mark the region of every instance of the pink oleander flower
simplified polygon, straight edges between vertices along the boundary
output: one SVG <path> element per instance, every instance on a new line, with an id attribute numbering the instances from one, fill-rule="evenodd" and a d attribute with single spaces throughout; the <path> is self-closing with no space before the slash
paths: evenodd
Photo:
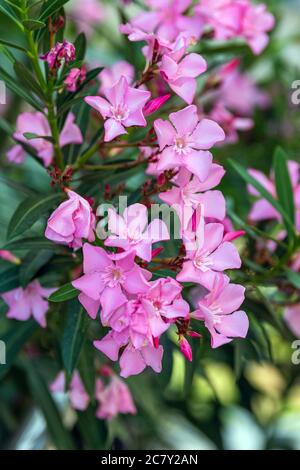
<path id="1" fill-rule="evenodd" d="M 84 275 L 71 283 L 75 288 L 80 290 L 79 300 L 93 319 L 96 318 L 100 305 L 102 306 L 101 315 L 102 324 L 107 326 L 115 310 L 128 301 L 126 294 L 134 294 L 146 292 L 149 287 L 148 280 L 150 273 L 142 269 L 134 262 L 135 252 L 116 256 L 108 253 L 102 248 L 93 246 L 87 243 L 83 247 L 83 267 Z"/>
<path id="2" fill-rule="evenodd" d="M 34 280 L 24 289 L 20 287 L 0 295 L 9 307 L 7 314 L 7 318 L 14 319 L 21 321 L 26 321 L 32 316 L 39 324 L 41 327 L 46 328 L 46 314 L 49 308 L 49 304 L 45 299 L 49 297 L 56 289 L 54 288 L 43 288 L 40 284 L 38 280 Z"/>
<path id="3" fill-rule="evenodd" d="M 229 110 L 225 108 L 222 102 L 217 102 L 214 107 L 210 113 L 210 118 L 217 122 L 224 129 L 226 137 L 225 138 L 224 143 L 235 143 L 239 140 L 238 131 L 247 131 L 252 129 L 254 124 L 253 120 L 251 118 L 235 116 Z"/>
<path id="4" fill-rule="evenodd" d="M 110 326 L 112 329 L 106 336 L 99 341 L 94 342 L 95 347 L 105 354 L 113 361 L 118 360 L 120 348 L 125 347 L 119 359 L 122 377 L 139 374 L 149 365 L 155 372 L 161 372 L 161 363 L 163 352 L 163 347 L 158 345 L 159 338 L 170 326 L 177 318 L 186 318 L 189 314 L 189 305 L 181 297 L 182 286 L 174 280 L 170 278 L 165 278 L 149 283 L 148 288 L 144 293 L 140 294 L 134 299 L 124 304 L 118 309 L 114 313 L 110 320 Z"/>
<path id="5" fill-rule="evenodd" d="M 61 203 L 57 209 L 52 214 L 48 220 L 45 235 L 48 239 L 60 244 L 64 244 L 76 250 L 82 247 L 82 240 L 85 239 L 92 242 L 96 239 L 94 234 L 96 218 L 88 201 L 80 196 L 72 190 L 66 190 L 68 198 L 68 200 Z"/>
<path id="6" fill-rule="evenodd" d="M 145 3 L 151 10 L 146 12 L 144 11 L 130 21 L 133 27 L 138 28 L 148 33 L 155 33 L 167 41 L 174 41 L 181 32 L 190 37 L 199 38 L 202 32 L 202 20 L 197 16 L 190 17 L 183 14 L 191 6 L 192 2 L 191 0 L 146 0 Z"/>
<path id="7" fill-rule="evenodd" d="M 89 397 L 85 389 L 79 374 L 78 371 L 75 371 L 70 384 L 69 395 L 71 405 L 75 410 L 83 411 L 87 409 L 89 402 Z M 66 384 L 65 379 L 65 374 L 62 370 L 56 377 L 49 387 L 50 391 L 54 393 L 65 393 L 65 388 Z"/>
<path id="8" fill-rule="evenodd" d="M 80 32 L 84 32 L 87 37 L 91 37 L 93 32 L 94 28 L 101 25 L 105 18 L 105 11 L 103 6 L 99 0 L 86 0 L 82 1 L 74 0 L 71 4 L 71 12 L 78 30 Z"/>
<path id="9" fill-rule="evenodd" d="M 119 362 L 121 370 L 120 375 L 125 378 L 130 376 L 140 374 L 148 365 L 157 373 L 161 373 L 162 366 L 163 346 L 154 347 L 152 339 L 150 343 L 144 335 L 145 334 L 139 334 L 143 341 L 143 344 L 137 348 L 130 342 L 130 338 L 128 328 L 124 329 L 126 330 L 120 332 L 112 330 L 105 337 L 98 341 L 94 341 L 94 346 L 113 361 L 118 361 L 119 353 L 120 348 L 126 346 L 121 355 Z M 140 315 L 135 315 L 137 327 L 146 318 L 144 317 L 140 318 Z M 124 308 L 128 309 L 132 308 L 132 304 L 127 304 Z"/>
<path id="10" fill-rule="evenodd" d="M 190 250 L 188 244 L 186 244 L 187 250 L 187 261 L 184 262 L 182 270 L 177 276 L 178 282 L 196 282 L 211 291 L 218 273 L 230 269 L 239 269 L 241 266 L 241 259 L 235 246 L 231 243 L 224 240 L 224 225 L 217 223 L 209 223 L 204 225 L 204 228 L 200 227 L 201 233 L 197 242 L 197 249 Z M 202 221 L 200 221 L 199 226 L 202 225 Z"/>
<path id="11" fill-rule="evenodd" d="M 99 91 L 102 94 L 106 89 L 116 85 L 118 83 L 122 76 L 125 77 L 129 85 L 133 84 L 135 74 L 135 70 L 133 66 L 128 62 L 124 60 L 120 60 L 110 67 L 109 68 L 105 68 L 100 72 L 99 77 L 101 84 Z"/>
<path id="12" fill-rule="evenodd" d="M 76 91 L 81 84 L 85 81 L 86 77 L 86 68 L 87 67 L 83 66 L 80 68 L 72 68 L 64 81 L 65 86 L 66 84 L 66 89 L 70 92 L 76 92 Z"/>
<path id="13" fill-rule="evenodd" d="M 194 53 L 186 54 L 187 45 L 186 41 L 183 39 L 176 42 L 172 52 L 163 55 L 159 69 L 160 72 L 165 81 L 169 84 L 170 88 L 188 104 L 191 104 L 194 98 L 196 91 L 197 83 L 195 79 L 197 77 L 204 73 L 207 69 L 207 64 L 201 55 Z"/>
<path id="14" fill-rule="evenodd" d="M 125 127 L 140 126 L 146 126 L 146 121 L 143 114 L 143 109 L 146 103 L 151 98 L 151 92 L 129 87 L 128 83 L 125 77 L 122 76 L 117 84 L 116 84 L 110 88 L 106 88 L 103 93 L 106 99 L 96 96 L 90 96 L 85 98 L 86 102 L 100 113 L 105 121 L 104 125 L 105 131 L 105 142 L 111 141 L 118 136 L 127 133 Z"/>
<path id="15" fill-rule="evenodd" d="M 38 157 L 42 159 L 45 166 L 49 166 L 52 162 L 54 155 L 53 143 L 43 138 L 28 139 L 23 135 L 27 133 L 32 133 L 42 137 L 51 137 L 51 130 L 46 116 L 40 112 L 24 112 L 18 116 L 16 130 L 13 136 L 16 141 L 21 142 L 33 148 L 36 152 Z M 70 144 L 81 144 L 83 140 L 81 132 L 75 121 L 75 117 L 73 113 L 69 113 L 66 120 L 63 128 L 60 134 L 60 146 L 63 147 Z M 13 163 L 18 164 L 22 163 L 26 155 L 25 151 L 21 145 L 15 145 L 10 150 L 7 155 L 8 160 Z"/>
<path id="16" fill-rule="evenodd" d="M 285 309 L 284 314 L 284 319 L 287 325 L 294 335 L 298 338 L 300 338 L 300 304 L 295 304 L 297 305 L 290 306 Z"/>
<path id="17" fill-rule="evenodd" d="M 218 93 L 218 99 L 224 106 L 235 114 L 243 116 L 251 116 L 255 108 L 265 108 L 269 105 L 270 101 L 268 94 L 257 87 L 255 83 L 249 75 L 239 71 L 240 59 L 235 59 L 221 68 L 218 74 L 221 80 L 221 86 Z M 239 93 L 235 92 L 239 89 Z"/>
<path id="18" fill-rule="evenodd" d="M 212 27 L 214 32 L 215 38 L 219 40 L 225 40 L 235 38 L 244 38 L 251 48 L 254 54 L 260 54 L 265 48 L 269 41 L 267 32 L 273 29 L 275 22 L 274 16 L 266 10 L 266 5 L 263 4 L 253 5 L 250 0 L 201 0 L 195 10 L 201 17 L 204 24 Z"/>
<path id="19" fill-rule="evenodd" d="M 266 200 L 262 198 L 255 188 L 248 184 L 248 191 L 253 196 L 258 197 L 257 201 L 253 205 L 249 215 L 249 219 L 255 222 L 263 220 L 281 220 L 281 216 L 271 204 Z M 288 168 L 292 186 L 294 196 L 296 227 L 299 232 L 300 230 L 300 165 L 294 161 L 288 161 Z M 260 171 L 253 169 L 248 169 L 249 174 L 257 180 L 273 197 L 277 199 L 274 177 L 272 173 L 269 178 Z"/>
<path id="20" fill-rule="evenodd" d="M 208 176 L 212 166 L 212 155 L 208 150 L 217 142 L 224 140 L 225 136 L 224 132 L 218 124 L 212 120 L 204 119 L 199 122 L 196 106 L 190 105 L 182 110 L 170 114 L 169 118 L 171 122 L 158 119 L 154 122 L 154 126 L 158 141 L 161 153 L 158 157 L 157 171 L 162 172 L 166 170 L 177 168 L 185 168 L 198 177 L 203 182 Z"/>
<path id="21" fill-rule="evenodd" d="M 111 233 L 111 234 L 104 242 L 106 246 L 121 248 L 126 251 L 133 251 L 143 260 L 150 262 L 152 257 L 152 244 L 160 241 L 169 240 L 169 233 L 166 224 L 162 221 L 158 219 L 153 220 L 148 226 L 148 214 L 147 207 L 142 204 L 137 203 L 126 208 L 122 216 L 117 214 L 117 212 L 113 209 L 108 209 L 108 227 Z"/>
<path id="22" fill-rule="evenodd" d="M 40 56 L 40 59 L 48 63 L 48 65 L 51 71 L 57 71 L 63 63 L 67 64 L 71 61 L 75 60 L 76 54 L 75 48 L 73 44 L 66 40 L 62 43 L 58 43 L 49 51 L 45 54 Z"/>
<path id="23" fill-rule="evenodd" d="M 127 385 L 114 374 L 110 379 L 109 385 L 105 386 L 104 385 L 100 378 L 96 380 L 96 390 L 95 394 L 96 400 L 100 403 L 96 413 L 97 418 L 101 419 L 110 420 L 119 414 L 136 414 L 137 411 L 130 391 Z"/>
<path id="24" fill-rule="evenodd" d="M 21 262 L 22 261 L 10 252 L 11 251 L 5 250 L 0 250 L 0 258 L 1 258 L 9 262 L 16 264 L 20 264 Z"/>
<path id="25" fill-rule="evenodd" d="M 204 321 L 205 326 L 211 334 L 211 344 L 212 348 L 216 348 L 224 344 L 231 342 L 233 338 L 245 338 L 248 332 L 249 322 L 247 315 L 244 311 L 236 311 L 244 301 L 244 296 L 245 288 L 239 285 L 231 284 L 229 278 L 223 275 L 220 275 L 215 278 L 213 289 L 198 302 L 198 309 L 191 314 L 193 318 Z"/>
<path id="26" fill-rule="evenodd" d="M 159 198 L 175 209 L 178 215 L 183 232 L 188 226 L 189 222 L 198 206 L 202 205 L 204 213 L 204 217 L 215 219 L 221 221 L 225 218 L 226 212 L 225 198 L 220 190 L 210 190 L 219 184 L 225 172 L 222 166 L 213 163 L 207 178 L 202 182 L 195 176 L 185 169 L 181 169 L 178 175 L 173 179 L 174 185 L 169 191 L 159 194 Z"/>

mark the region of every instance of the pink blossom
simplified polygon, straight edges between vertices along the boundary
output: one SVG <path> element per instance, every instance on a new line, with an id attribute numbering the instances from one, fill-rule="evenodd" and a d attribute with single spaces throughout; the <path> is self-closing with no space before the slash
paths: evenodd
<path id="1" fill-rule="evenodd" d="M 297 338 L 300 338 L 300 304 L 295 304 L 297 305 L 290 306 L 285 309 L 284 314 L 284 319 L 289 328 L 292 332 Z"/>
<path id="2" fill-rule="evenodd" d="M 75 60 L 76 56 L 76 53 L 74 45 L 66 40 L 62 43 L 58 43 L 51 49 L 45 54 L 40 56 L 40 59 L 47 62 L 50 70 L 54 71 L 58 70 L 63 63 L 67 64 L 71 61 Z"/>
<path id="3" fill-rule="evenodd" d="M 38 157 L 42 159 L 45 166 L 49 166 L 51 163 L 54 155 L 53 144 L 48 140 L 42 137 L 51 137 L 51 130 L 46 116 L 40 112 L 24 112 L 18 116 L 16 131 L 13 136 L 15 140 L 30 146 L 36 151 Z M 70 144 L 81 144 L 83 140 L 81 132 L 75 121 L 75 116 L 71 113 L 69 113 L 66 120 L 60 135 L 60 146 L 63 147 Z M 15 145 L 7 154 L 9 161 L 16 163 L 22 163 L 25 157 L 26 153 L 20 145 Z M 23 134 L 31 133 L 41 137 L 28 140 Z"/>
<path id="4" fill-rule="evenodd" d="M 114 209 L 108 209 L 108 227 L 111 233 L 111 234 L 105 241 L 105 246 L 118 247 L 124 250 L 134 250 L 137 256 L 138 256 L 146 261 L 151 261 L 152 253 L 152 244 L 164 240 L 169 240 L 169 234 L 165 223 L 158 219 L 153 220 L 148 226 L 148 212 L 146 206 L 139 204 L 134 204 L 126 208 L 122 216 L 117 214 Z"/>
<path id="5" fill-rule="evenodd" d="M 112 360 L 114 361 L 118 360 L 120 347 L 126 346 L 121 355 L 119 363 L 121 370 L 120 375 L 125 378 L 130 376 L 140 374 L 148 365 L 157 373 L 161 373 L 162 365 L 163 347 L 161 346 L 156 347 L 150 342 L 146 338 L 143 334 L 140 336 L 142 340 L 142 344 L 137 348 L 130 342 L 130 338 L 128 328 L 123 331 L 119 332 L 113 330 L 106 335 L 105 337 L 98 341 L 94 341 L 94 346 Z M 137 321 L 137 326 L 141 326 L 140 314 L 134 315 L 133 321 Z M 122 309 L 132 309 L 132 305 L 126 304 Z M 143 327 L 147 324 L 142 323 Z"/>
<path id="6" fill-rule="evenodd" d="M 213 287 L 211 291 L 198 302 L 198 309 L 191 315 L 196 319 L 204 321 L 205 326 L 209 331 L 211 335 L 211 344 L 212 348 L 216 348 L 222 345 L 230 342 L 234 338 L 245 338 L 247 334 L 249 323 L 246 313 L 242 311 L 236 311 L 244 301 L 244 296 L 245 288 L 239 285 L 229 283 L 229 277 L 222 275 L 218 275 L 215 279 Z"/>
<path id="7" fill-rule="evenodd" d="M 171 122 L 158 119 L 154 122 L 154 127 L 156 132 L 161 153 L 158 158 L 157 170 L 161 172 L 165 170 L 176 168 L 185 168 L 198 177 L 203 182 L 208 176 L 212 166 L 212 157 L 211 153 L 207 151 L 217 142 L 224 140 L 225 134 L 219 125 L 213 121 L 206 119 L 199 121 L 196 106 L 192 105 L 180 111 L 170 114 L 169 118 Z"/>
<path id="8" fill-rule="evenodd" d="M 73 408 L 80 411 L 83 411 L 87 409 L 89 402 L 89 397 L 85 389 L 78 371 L 75 371 L 72 378 L 70 385 L 69 394 L 70 402 Z M 65 393 L 66 382 L 65 379 L 65 374 L 62 370 L 56 377 L 49 387 L 50 391 L 54 393 Z"/>
<path id="9" fill-rule="evenodd" d="M 16 264 L 20 264 L 21 262 L 21 260 L 15 256 L 9 251 L 7 250 L 0 250 L 0 258 L 1 258 L 9 262 Z"/>
<path id="10" fill-rule="evenodd" d="M 119 356 L 119 349 L 125 347 L 120 357 L 121 376 L 125 377 L 138 374 L 144 370 L 147 365 L 151 367 L 155 372 L 160 372 L 163 349 L 158 343 L 159 338 L 177 318 L 186 318 L 189 313 L 189 306 L 182 298 L 181 294 L 182 288 L 176 281 L 170 278 L 165 278 L 149 283 L 148 288 L 143 294 L 139 294 L 137 298 L 123 304 L 119 309 L 115 310 L 114 314 L 111 318 L 110 323 L 112 329 L 102 340 L 94 342 L 95 347 L 108 356 L 111 360 L 116 361 Z"/>
<path id="11" fill-rule="evenodd" d="M 225 138 L 225 143 L 236 143 L 239 139 L 238 135 L 238 131 L 247 131 L 252 129 L 254 124 L 253 120 L 251 118 L 235 116 L 229 110 L 225 108 L 222 102 L 218 102 L 214 107 L 210 113 L 210 117 L 219 124 L 224 129 L 226 137 Z"/>
<path id="12" fill-rule="evenodd" d="M 76 250 L 82 246 L 82 239 L 86 239 L 91 242 L 95 239 L 94 231 L 95 229 L 95 217 L 89 202 L 73 191 L 67 189 L 68 200 L 61 203 L 57 209 L 52 214 L 48 220 L 47 227 L 45 233 L 46 238 L 60 244 L 65 244 L 75 249 Z"/>
<path id="13" fill-rule="evenodd" d="M 65 86 L 66 84 L 66 89 L 71 92 L 75 92 L 80 85 L 85 81 L 86 77 L 86 69 L 84 65 L 83 67 L 79 68 L 72 68 L 64 81 Z"/>
<path id="14" fill-rule="evenodd" d="M 78 279 L 72 282 L 73 286 L 82 292 L 79 296 L 79 300 L 92 318 L 96 318 L 100 305 L 102 306 L 101 317 L 103 325 L 109 325 L 115 310 L 127 301 L 126 293 L 135 294 L 145 292 L 149 286 L 146 278 L 149 278 L 149 274 L 134 262 L 135 253 L 125 253 L 121 256 L 110 255 L 102 248 L 93 246 L 87 243 L 83 247 L 83 267 L 84 275 Z"/>
<path id="15" fill-rule="evenodd" d="M 250 0 L 201 0 L 198 6 L 195 10 L 200 16 L 205 24 L 211 26 L 214 32 L 215 38 L 219 40 L 223 40 L 235 38 L 244 38 L 255 54 L 260 54 L 268 44 L 269 40 L 267 33 L 274 27 L 275 20 L 272 14 L 267 11 L 264 4 L 253 5 Z"/>
<path id="16" fill-rule="evenodd" d="M 237 58 L 221 68 L 219 75 L 222 81 L 218 95 L 218 99 L 225 107 L 238 115 L 244 116 L 245 115 L 251 115 L 255 107 L 264 108 L 269 105 L 269 99 L 268 94 L 258 88 L 248 73 L 241 73 L 238 69 L 240 62 Z M 235 92 L 239 89 L 239 93 Z"/>
<path id="17" fill-rule="evenodd" d="M 166 81 L 174 92 L 184 100 L 187 104 L 191 104 L 194 98 L 196 91 L 197 83 L 195 79 L 197 77 L 204 73 L 207 69 L 207 64 L 201 55 L 194 53 L 186 54 L 186 49 L 187 45 L 185 40 L 178 40 L 171 52 L 163 55 L 159 69 L 162 76 Z"/>
<path id="18" fill-rule="evenodd" d="M 38 280 L 34 280 L 24 289 L 20 287 L 0 295 L 9 307 L 7 314 L 7 318 L 23 321 L 27 320 L 32 316 L 44 329 L 46 326 L 46 314 L 49 308 L 49 304 L 45 299 L 57 289 L 53 288 L 43 288 L 40 284 Z"/>
<path id="19" fill-rule="evenodd" d="M 99 405 L 96 415 L 99 419 L 110 420 L 119 414 L 136 414 L 137 411 L 130 391 L 127 385 L 115 375 L 110 378 L 110 383 L 105 387 L 103 383 L 100 379 L 96 379 L 96 391 L 95 395 Z"/>
<path id="20" fill-rule="evenodd" d="M 253 205 L 249 217 L 251 221 L 269 220 L 271 219 L 280 220 L 281 216 L 271 204 L 266 200 L 262 198 L 255 188 L 249 185 L 248 190 L 251 195 L 258 198 L 257 200 Z M 296 227 L 299 232 L 300 230 L 300 172 L 300 165 L 294 161 L 288 161 L 288 168 L 292 186 L 294 196 Z M 249 169 L 248 171 L 250 175 L 258 181 L 273 197 L 277 199 L 275 183 L 273 174 L 271 174 L 269 178 L 260 171 L 253 169 Z"/>
<path id="21" fill-rule="evenodd" d="M 105 68 L 100 72 L 99 77 L 101 83 L 100 92 L 103 93 L 106 89 L 116 85 L 119 81 L 122 76 L 125 77 L 129 85 L 133 83 L 135 72 L 134 67 L 128 62 L 124 60 L 120 60 L 110 67 L 109 68 Z"/>
<path id="22" fill-rule="evenodd" d="M 105 17 L 105 12 L 103 6 L 99 0 L 86 0 L 82 1 L 74 0 L 73 4 L 71 4 L 71 11 L 78 30 L 84 32 L 89 38 L 93 32 L 93 28 L 99 26 L 104 21 Z"/>
<path id="23" fill-rule="evenodd" d="M 209 223 L 204 225 L 203 234 L 200 235 L 197 249 L 193 250 L 187 249 L 187 261 L 184 262 L 182 270 L 177 276 L 177 280 L 181 282 L 195 282 L 200 284 L 210 290 L 213 286 L 217 272 L 222 272 L 228 269 L 237 269 L 241 267 L 241 261 L 237 250 L 233 244 L 224 240 L 224 228 L 222 224 L 214 223 Z"/>
<path id="24" fill-rule="evenodd" d="M 194 212 L 199 205 L 203 205 L 204 217 L 216 219 L 221 221 L 225 218 L 226 210 L 225 200 L 223 194 L 217 190 L 212 191 L 210 190 L 219 184 L 225 172 L 222 166 L 213 163 L 207 178 L 202 182 L 195 176 L 191 175 L 189 171 L 183 169 L 179 172 L 178 176 L 173 179 L 174 185 L 168 192 L 160 193 L 159 197 L 165 202 L 175 209 L 178 215 L 183 231 L 187 227 Z"/>
<path id="25" fill-rule="evenodd" d="M 116 84 L 110 88 L 106 88 L 103 93 L 106 99 L 96 96 L 90 96 L 85 98 L 86 102 L 100 113 L 105 121 L 105 136 L 104 140 L 107 142 L 120 135 L 128 133 L 125 128 L 133 126 L 146 126 L 146 121 L 143 114 L 143 108 L 151 96 L 150 92 L 129 87 L 128 83 L 125 77 L 122 76 L 117 84 Z"/>
<path id="26" fill-rule="evenodd" d="M 138 28 L 148 33 L 155 33 L 159 36 L 169 41 L 174 41 L 181 32 L 191 37 L 199 38 L 202 31 L 202 22 L 198 16 L 191 17 L 184 15 L 187 9 L 191 6 L 192 2 L 191 0 L 146 0 L 145 3 L 152 9 L 149 11 L 141 13 L 130 21 L 134 28 Z"/>

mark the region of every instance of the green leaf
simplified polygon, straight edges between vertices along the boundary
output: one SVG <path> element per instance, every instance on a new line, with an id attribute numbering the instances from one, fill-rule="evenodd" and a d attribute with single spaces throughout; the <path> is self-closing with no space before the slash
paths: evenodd
<path id="1" fill-rule="evenodd" d="M 0 366 L 0 379 L 2 379 L 7 373 L 13 364 L 17 357 L 20 351 L 26 343 L 32 336 L 38 327 L 38 325 L 34 320 L 29 320 L 25 322 L 13 322 L 11 327 L 7 333 L 1 338 L 4 342 L 6 346 L 6 364 Z"/>
<path id="2" fill-rule="evenodd" d="M 25 28 L 30 31 L 38 30 L 46 26 L 47 25 L 43 22 L 38 20 L 31 19 L 27 19 L 29 20 L 24 20 L 22 23 Z"/>
<path id="3" fill-rule="evenodd" d="M 20 251 L 33 250 L 37 251 L 42 250 L 50 250 L 53 252 L 65 252 L 65 247 L 56 244 L 52 242 L 44 237 L 27 237 L 29 238 L 24 238 L 10 241 L 0 248 L 3 249 L 13 251 Z"/>
<path id="4" fill-rule="evenodd" d="M 48 250 L 37 251 L 35 250 L 28 253 L 23 262 L 20 268 L 20 281 L 22 286 L 25 287 L 35 276 L 38 271 L 50 260 L 53 255 L 53 251 Z"/>
<path id="5" fill-rule="evenodd" d="M 23 361 L 23 366 L 27 373 L 28 383 L 35 401 L 42 411 L 46 421 L 48 430 L 53 442 L 58 450 L 73 450 L 75 447 L 70 434 L 64 426 L 60 414 L 54 401 L 49 391 L 48 387 L 36 366 L 29 361 Z"/>
<path id="6" fill-rule="evenodd" d="M 49 17 L 50 16 L 57 12 L 62 6 L 66 4 L 69 0 L 46 0 L 44 4 L 40 15 L 38 19 L 40 21 L 46 21 Z"/>
<path id="7" fill-rule="evenodd" d="M 4 293 L 9 291 L 20 286 L 20 280 L 19 276 L 20 270 L 20 266 L 13 266 L 11 267 L 2 267 L 0 270 L 0 293 Z"/>
<path id="8" fill-rule="evenodd" d="M 32 96 L 27 89 L 23 87 L 20 83 L 18 83 L 15 77 L 13 77 L 6 72 L 1 66 L 0 69 L 0 79 L 1 79 L 5 82 L 7 86 L 12 92 L 17 94 L 19 96 L 26 102 L 30 104 L 31 106 L 40 111 L 43 112 L 43 108 Z"/>
<path id="9" fill-rule="evenodd" d="M 12 20 L 22 31 L 23 29 L 23 27 L 21 23 L 18 19 L 16 15 L 9 5 L 6 4 L 4 0 L 0 0 L 0 12 L 1 12 L 6 16 Z"/>
<path id="10" fill-rule="evenodd" d="M 23 46 L 7 41 L 0 38 L 0 44 L 4 45 L 5 46 L 9 47 L 22 51 L 22 52 L 27 53 L 27 51 Z"/>
<path id="11" fill-rule="evenodd" d="M 275 174 L 276 192 L 280 203 L 285 211 L 289 217 L 293 224 L 295 220 L 295 211 L 293 191 L 287 164 L 287 160 L 285 152 L 279 146 L 275 152 L 273 166 Z"/>
<path id="12" fill-rule="evenodd" d="M 246 169 L 242 167 L 239 163 L 233 160 L 229 159 L 229 163 L 234 170 L 243 178 L 245 182 L 251 185 L 258 191 L 261 196 L 265 199 L 280 213 L 287 228 L 289 235 L 295 237 L 294 231 L 294 227 L 289 216 L 284 209 L 280 203 L 275 199 L 273 197 L 259 182 L 248 173 Z"/>
<path id="13" fill-rule="evenodd" d="M 292 285 L 299 289 L 300 289 L 300 274 L 296 272 L 289 269 L 286 269 L 286 274 L 287 278 Z"/>
<path id="14" fill-rule="evenodd" d="M 8 230 L 8 238 L 12 238 L 20 235 L 31 227 L 36 222 L 43 216 L 47 214 L 62 198 L 61 194 L 54 193 L 43 198 L 41 196 L 31 197 L 26 199 L 18 206 L 11 219 L 9 223 Z"/>
<path id="15" fill-rule="evenodd" d="M 76 60 L 81 61 L 83 61 L 85 57 L 87 43 L 85 34 L 84 33 L 80 33 L 78 37 L 76 39 L 74 43 L 74 44 L 76 51 Z"/>
<path id="16" fill-rule="evenodd" d="M 24 64 L 18 61 L 17 60 L 14 64 L 14 70 L 16 75 L 25 87 L 30 90 L 34 93 L 42 100 L 46 100 L 45 94 L 44 93 L 42 89 L 38 83 L 35 79 L 33 75 Z"/>
<path id="17" fill-rule="evenodd" d="M 53 143 L 53 138 L 50 136 L 46 136 L 35 134 L 36 133 L 25 132 L 23 135 L 27 140 L 42 139 L 50 142 Z"/>
<path id="18" fill-rule="evenodd" d="M 69 378 L 71 378 L 73 372 L 77 365 L 89 322 L 89 317 L 77 299 L 69 302 L 68 307 L 68 314 L 63 336 L 62 341 L 62 356 L 64 367 L 67 372 Z"/>
<path id="19" fill-rule="evenodd" d="M 48 300 L 52 302 L 63 302 L 74 298 L 78 296 L 80 292 L 76 289 L 73 287 L 71 283 L 67 283 L 59 289 L 52 294 L 50 296 Z"/>

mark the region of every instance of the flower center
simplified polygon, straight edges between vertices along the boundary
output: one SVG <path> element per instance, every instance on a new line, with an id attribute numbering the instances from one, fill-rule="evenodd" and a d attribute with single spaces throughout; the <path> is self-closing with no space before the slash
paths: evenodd
<path id="1" fill-rule="evenodd" d="M 126 119 L 129 115 L 129 110 L 127 106 L 125 105 L 118 105 L 116 106 L 111 108 L 111 110 L 113 117 L 116 121 L 120 122 Z"/>
<path id="2" fill-rule="evenodd" d="M 182 155 L 187 155 L 191 150 L 191 144 L 185 137 L 181 137 L 177 136 L 174 140 L 174 149 L 177 154 Z"/>
<path id="3" fill-rule="evenodd" d="M 207 272 L 212 264 L 212 262 L 208 257 L 208 253 L 204 253 L 200 255 L 198 255 L 195 257 L 194 262 L 195 267 L 203 272 Z"/>
<path id="4" fill-rule="evenodd" d="M 107 266 L 104 271 L 103 276 L 102 274 L 102 279 L 107 286 L 112 288 L 118 286 L 116 285 L 121 284 L 124 282 L 125 278 L 123 274 L 122 269 L 116 266 Z"/>

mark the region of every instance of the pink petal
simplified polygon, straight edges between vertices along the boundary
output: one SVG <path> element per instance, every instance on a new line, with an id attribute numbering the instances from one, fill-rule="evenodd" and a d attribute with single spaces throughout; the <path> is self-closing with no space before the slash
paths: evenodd
<path id="1" fill-rule="evenodd" d="M 105 133 L 104 142 L 108 142 L 112 140 L 116 137 L 120 135 L 127 134 L 127 132 L 121 123 L 112 118 L 111 118 L 104 122 Z"/>
<path id="2" fill-rule="evenodd" d="M 204 150 L 209 149 L 215 144 L 224 140 L 225 138 L 225 134 L 222 128 L 214 121 L 208 119 L 204 119 L 200 121 L 192 135 L 192 138 L 195 143 L 195 148 Z"/>
<path id="3" fill-rule="evenodd" d="M 198 121 L 198 117 L 197 110 L 196 106 L 192 105 L 177 112 L 169 114 L 170 120 L 175 127 L 179 136 L 185 136 L 191 134 L 194 130 Z"/>
<path id="4" fill-rule="evenodd" d="M 160 149 L 161 150 L 162 150 L 167 146 L 171 145 L 173 142 L 176 136 L 175 131 L 171 124 L 167 121 L 165 121 L 161 119 L 158 119 L 154 121 L 154 127 L 157 137 Z"/>

